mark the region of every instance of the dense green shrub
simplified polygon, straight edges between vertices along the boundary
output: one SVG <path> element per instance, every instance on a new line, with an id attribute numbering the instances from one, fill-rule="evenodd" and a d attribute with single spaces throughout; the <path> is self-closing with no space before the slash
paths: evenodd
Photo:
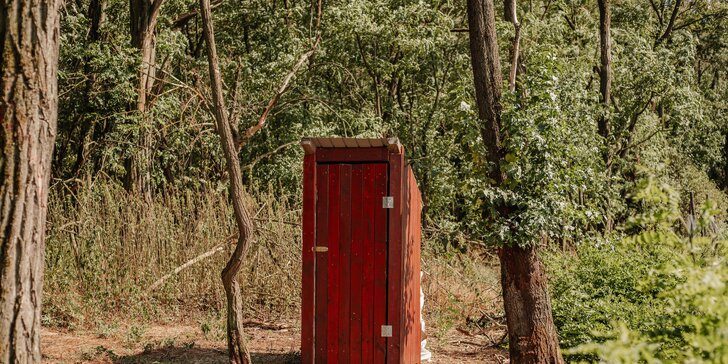
<path id="1" fill-rule="evenodd" d="M 658 362 L 699 362 L 724 363 L 728 358 L 728 305 L 726 305 L 728 273 L 725 244 L 720 233 L 715 228 L 714 217 L 718 210 L 710 203 L 706 203 L 696 218 L 692 233 L 684 236 L 676 232 L 680 220 L 675 201 L 678 197 L 669 187 L 657 185 L 651 178 L 637 184 L 640 188 L 633 198 L 641 207 L 642 212 L 631 219 L 631 224 L 641 226 L 641 231 L 625 237 L 593 244 L 583 244 L 577 248 L 575 254 L 549 253 L 545 260 L 550 274 L 554 316 L 567 357 L 572 360 L 600 361 L 609 363 Z"/>

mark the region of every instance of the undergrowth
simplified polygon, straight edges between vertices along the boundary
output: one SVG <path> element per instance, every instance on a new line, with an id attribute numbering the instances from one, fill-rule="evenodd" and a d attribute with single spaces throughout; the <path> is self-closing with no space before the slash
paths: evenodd
<path id="1" fill-rule="evenodd" d="M 137 322 L 184 320 L 200 327 L 207 338 L 224 340 L 224 322 L 225 298 L 220 279 L 220 273 L 235 244 L 236 230 L 226 190 L 169 190 L 148 202 L 113 183 L 100 181 L 91 186 L 74 191 L 61 184 L 52 187 L 49 202 L 49 226 L 46 250 L 46 271 L 44 291 L 43 325 L 70 329 L 87 328 L 107 336 Z M 273 190 L 255 189 L 249 194 L 255 225 L 255 234 L 240 280 L 243 292 L 245 315 L 260 320 L 298 320 L 300 311 L 301 269 L 300 197 L 282 196 Z M 422 250 L 423 288 L 425 299 L 424 313 L 429 336 L 442 334 L 455 327 L 487 317 L 502 317 L 497 265 L 486 249 L 464 249 L 461 236 L 451 229 L 438 228 L 432 222 L 425 231 Z M 156 290 L 149 290 L 155 282 L 192 259 L 210 251 L 214 253 L 165 280 Z"/>

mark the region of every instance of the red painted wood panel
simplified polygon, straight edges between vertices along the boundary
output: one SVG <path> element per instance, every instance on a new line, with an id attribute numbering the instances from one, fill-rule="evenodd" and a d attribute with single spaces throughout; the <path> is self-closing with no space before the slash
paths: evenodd
<path id="1" fill-rule="evenodd" d="M 374 243 L 375 247 L 374 266 L 374 302 L 373 306 L 374 310 L 373 331 L 374 343 L 374 358 L 373 363 L 384 363 L 387 355 L 387 340 L 381 336 L 381 326 L 389 324 L 387 321 L 387 278 L 388 273 L 387 264 L 387 233 L 387 219 L 389 209 L 382 208 L 382 197 L 387 196 L 388 180 L 387 165 L 381 164 L 374 165 L 374 187 L 375 192 L 372 201 L 374 212 Z"/>
<path id="2" fill-rule="evenodd" d="M 328 289 L 327 315 L 326 317 L 328 326 L 327 333 L 327 351 L 328 363 L 334 364 L 338 364 L 337 356 L 338 354 L 338 331 L 339 327 L 338 314 L 340 281 L 339 268 L 340 228 L 339 222 L 340 218 L 339 212 L 340 206 L 340 164 L 334 164 L 329 166 L 329 201 L 328 230 L 329 234 L 328 251 Z"/>
<path id="3" fill-rule="evenodd" d="M 402 218 L 403 195 L 402 190 L 403 180 L 402 175 L 403 159 L 402 154 L 398 152 L 390 152 L 390 163 L 389 194 L 394 197 L 394 206 L 389 211 L 389 242 L 388 271 L 389 277 L 387 290 L 387 316 L 388 324 L 392 326 L 393 336 L 387 340 L 387 364 L 398 364 L 400 360 L 401 341 L 402 337 L 401 314 L 403 306 L 402 296 L 403 284 L 402 265 L 403 261 L 402 246 L 403 237 Z"/>
<path id="4" fill-rule="evenodd" d="M 350 304 L 352 296 L 351 252 L 352 248 L 352 167 L 349 163 L 340 165 L 340 177 L 339 232 L 340 236 L 339 243 L 339 290 L 334 294 L 338 294 L 338 324 L 336 333 L 338 334 L 338 350 L 337 363 L 345 363 L 349 359 L 350 345 L 350 328 L 351 324 L 350 313 Z M 361 290 L 354 287 L 353 291 Z"/>
<path id="5" fill-rule="evenodd" d="M 421 330 L 420 321 L 420 308 L 419 304 L 420 296 L 420 255 L 421 233 L 421 197 L 411 168 L 407 166 L 405 174 L 404 207 L 403 215 L 405 238 L 403 242 L 405 250 L 403 271 L 404 277 L 404 306 L 402 332 L 402 354 L 404 363 L 420 363 L 420 355 Z"/>
<path id="6" fill-rule="evenodd" d="M 375 166 L 371 164 L 362 166 L 363 181 L 363 194 L 362 198 L 363 218 L 362 224 L 364 228 L 362 235 L 362 242 L 364 250 L 364 255 L 362 271 L 363 282 L 362 287 L 362 338 L 361 361 L 363 364 L 370 363 L 374 363 L 374 344 L 377 336 L 375 330 L 374 317 L 375 265 L 375 206 L 374 201 L 376 192 L 374 183 L 375 171 Z"/>
<path id="7" fill-rule="evenodd" d="M 314 154 L 307 154 L 304 158 L 303 193 L 302 250 L 302 295 L 301 318 L 302 331 L 301 354 L 301 364 L 314 364 L 313 332 L 314 326 L 314 308 L 315 296 L 314 292 L 315 254 L 313 249 L 315 244 L 316 210 L 316 163 Z"/>
<path id="8" fill-rule="evenodd" d="M 325 148 L 318 148 L 316 151 L 318 163 L 331 162 L 345 163 L 358 162 L 384 162 L 388 161 L 387 148 L 337 148 L 333 149 Z"/>
<path id="9" fill-rule="evenodd" d="M 327 301 L 328 255 L 325 253 L 316 253 L 315 264 L 315 321 L 314 326 L 315 336 L 314 340 L 315 350 L 314 359 L 316 364 L 327 364 Z M 328 247 L 328 226 L 326 222 L 328 221 L 329 199 L 329 165 L 317 165 L 317 205 L 316 228 L 316 246 L 323 247 Z"/>
<path id="10" fill-rule="evenodd" d="M 302 363 L 405 364 L 419 363 L 421 332 L 419 321 L 420 223 L 421 201 L 412 170 L 404 164 L 403 149 L 381 148 L 318 148 L 304 160 L 303 243 Z M 395 208 L 385 209 L 382 205 L 383 196 L 393 196 Z M 381 335 L 382 325 L 392 325 L 392 338 L 385 339 Z M 313 253 L 314 244 L 318 246 L 327 247 L 329 251 Z"/>
<path id="11" fill-rule="evenodd" d="M 363 359 L 362 324 L 362 316 L 363 298 L 366 284 L 368 277 L 364 276 L 365 246 L 367 227 L 367 221 L 371 219 L 364 214 L 363 198 L 364 196 L 364 175 L 363 173 L 364 165 L 358 164 L 353 166 L 351 181 L 352 182 L 351 195 L 351 206 L 352 210 L 351 219 L 351 267 L 350 274 L 351 278 L 350 321 L 351 322 L 349 330 L 350 338 L 350 354 L 348 363 L 353 364 L 361 364 Z M 370 358 L 364 363 L 370 363 L 372 358 Z"/>

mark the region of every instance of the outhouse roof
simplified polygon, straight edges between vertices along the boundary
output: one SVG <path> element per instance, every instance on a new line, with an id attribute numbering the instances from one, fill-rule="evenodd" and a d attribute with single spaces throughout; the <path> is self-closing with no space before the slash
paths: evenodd
<path id="1" fill-rule="evenodd" d="M 308 152 L 308 149 L 314 150 L 317 148 L 375 148 L 379 147 L 396 148 L 398 149 L 400 145 L 399 139 L 395 137 L 389 138 L 356 138 L 334 137 L 304 137 L 301 142 L 301 144 Z"/>

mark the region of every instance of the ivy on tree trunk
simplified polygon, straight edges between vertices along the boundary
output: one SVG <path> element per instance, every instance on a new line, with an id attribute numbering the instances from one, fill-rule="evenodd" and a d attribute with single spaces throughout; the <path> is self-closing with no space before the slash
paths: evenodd
<path id="1" fill-rule="evenodd" d="M 552 315 L 544 270 L 534 246 L 525 247 L 505 245 L 503 241 L 504 246 L 499 250 L 503 296 L 508 330 L 510 361 L 518 364 L 563 363 Z M 496 31 L 493 0 L 468 0 L 467 8 L 468 14 L 471 58 L 480 123 L 480 132 L 487 151 L 487 159 L 490 164 L 490 177 L 495 187 L 502 187 L 505 177 L 499 166 L 505 154 L 501 132 L 501 96 L 502 80 Z M 503 204 L 497 208 L 499 214 L 506 216 L 512 213 L 512 207 Z"/>

